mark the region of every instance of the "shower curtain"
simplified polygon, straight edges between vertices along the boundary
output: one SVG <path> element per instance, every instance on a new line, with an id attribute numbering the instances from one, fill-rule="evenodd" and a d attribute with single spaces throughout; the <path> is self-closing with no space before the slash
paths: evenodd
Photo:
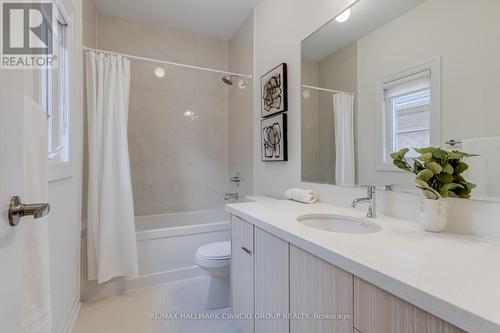
<path id="1" fill-rule="evenodd" d="M 126 57 L 89 51 L 86 55 L 86 65 L 89 167 L 88 180 L 87 237 L 88 279 L 103 283 L 115 277 L 138 277 L 138 267 L 133 202 L 128 149 L 127 132 L 130 78 L 130 62 Z"/>
<path id="2" fill-rule="evenodd" d="M 354 95 L 343 93 L 337 93 L 333 97 L 335 131 L 336 160 L 335 158 L 335 183 L 338 185 L 354 185 L 355 181 L 355 165 L 354 142 Z"/>

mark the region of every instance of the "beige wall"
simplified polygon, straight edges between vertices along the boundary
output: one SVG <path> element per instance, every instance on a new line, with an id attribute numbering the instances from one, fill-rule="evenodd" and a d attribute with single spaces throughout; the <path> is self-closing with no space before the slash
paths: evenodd
<path id="1" fill-rule="evenodd" d="M 220 81 L 223 75 L 176 67 L 165 67 L 166 76 L 158 79 L 154 74 L 155 63 L 132 61 L 129 121 L 129 147 L 135 211 L 137 215 L 146 215 L 219 208 L 223 207 L 223 197 L 227 186 L 228 142 L 228 88 Z M 97 47 L 113 51 L 225 70 L 228 66 L 228 48 L 227 41 L 208 38 L 98 13 L 97 18 Z M 198 116 L 194 119 L 183 116 L 188 109 Z"/>
<path id="2" fill-rule="evenodd" d="M 309 98 L 302 97 L 302 108 L 301 112 L 302 122 L 302 181 L 335 184 L 335 129 L 333 109 L 333 94 L 328 92 L 320 92 L 309 89 Z M 302 60 L 302 83 L 334 90 L 357 93 L 357 43 L 352 43 L 339 51 L 316 62 Z M 355 104 L 355 115 L 356 113 L 356 102 Z"/>
<path id="3" fill-rule="evenodd" d="M 500 83 L 500 47 L 497 42 L 500 37 L 500 32 L 497 13 L 500 12 L 500 2 L 488 0 L 468 1 L 444 0 L 429 0 L 416 8 L 359 40 L 359 138 L 358 161 L 377 161 L 377 125 L 376 107 L 377 101 L 376 88 L 377 80 L 423 64 L 437 57 L 441 57 L 441 146 L 446 141 L 452 139 L 458 140 L 484 136 L 500 136 L 500 115 L 497 96 Z M 375 163 L 365 163 L 358 169 L 360 183 L 374 183 L 379 185 L 395 183 L 412 186 L 413 181 L 411 175 L 398 172 L 377 172 Z M 447 24 L 442 24 L 445 17 Z"/>
<path id="4" fill-rule="evenodd" d="M 310 89 L 303 89 L 302 93 L 301 108 L 302 106 L 301 119 L 301 128 L 302 134 L 301 138 L 302 156 L 301 154 L 302 166 L 301 171 L 303 180 L 311 182 L 322 182 L 320 171 L 320 158 L 319 135 L 320 128 L 319 119 L 319 95 L 318 91 Z M 304 60 L 302 60 L 301 65 L 302 82 L 306 85 L 319 86 L 318 79 L 318 63 Z"/>
<path id="5" fill-rule="evenodd" d="M 238 191 L 241 197 L 243 197 L 253 192 L 253 96 L 253 87 L 250 81 L 246 89 L 239 89 L 236 81 L 235 84 L 229 89 L 228 110 L 228 164 L 229 175 L 232 176 L 239 172 L 241 181 L 239 188 L 230 184 L 227 191 L 231 192 Z M 228 49 L 229 71 L 234 72 L 248 74 L 253 73 L 253 33 L 254 29 L 253 22 L 253 15 L 250 15 L 228 42 Z"/>
<path id="6" fill-rule="evenodd" d="M 319 61 L 318 67 L 319 77 L 319 86 L 324 88 L 354 93 L 357 94 L 357 43 L 352 43 L 339 51 Z M 335 156 L 336 152 L 335 145 L 335 129 L 333 109 L 333 94 L 323 92 L 319 94 L 319 123 L 321 124 L 319 136 L 320 156 L 320 167 L 321 183 L 335 184 Z M 354 113 L 356 116 L 356 104 L 355 102 Z"/>
<path id="7" fill-rule="evenodd" d="M 82 41 L 85 46 L 92 47 L 96 47 L 96 41 L 97 35 L 96 37 L 97 14 L 95 4 L 93 0 L 82 0 Z"/>

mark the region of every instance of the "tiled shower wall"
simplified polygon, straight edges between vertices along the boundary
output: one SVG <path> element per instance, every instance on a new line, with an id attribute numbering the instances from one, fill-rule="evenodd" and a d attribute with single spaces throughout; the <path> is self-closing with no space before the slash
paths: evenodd
<path id="1" fill-rule="evenodd" d="M 170 66 L 163 66 L 167 74 L 161 78 L 155 76 L 154 71 L 158 64 L 132 60 L 128 136 L 135 211 L 136 215 L 147 215 L 218 208 L 223 208 L 223 198 L 227 188 L 228 166 L 228 88 L 221 81 L 221 74 Z M 97 48 L 141 56 L 224 70 L 228 69 L 228 42 L 150 25 L 98 12 L 97 17 Z"/>
<path id="2" fill-rule="evenodd" d="M 233 176 L 239 173 L 241 181 L 239 187 L 235 187 L 232 183 L 228 188 L 229 192 L 238 191 L 240 198 L 253 193 L 253 87 L 253 82 L 250 81 L 245 89 L 239 89 L 236 80 L 235 83 L 229 90 L 228 111 L 228 141 L 229 175 Z M 233 72 L 248 74 L 253 74 L 253 55 L 254 51 L 253 46 L 253 13 L 246 20 L 228 42 L 228 50 L 229 70 Z"/>

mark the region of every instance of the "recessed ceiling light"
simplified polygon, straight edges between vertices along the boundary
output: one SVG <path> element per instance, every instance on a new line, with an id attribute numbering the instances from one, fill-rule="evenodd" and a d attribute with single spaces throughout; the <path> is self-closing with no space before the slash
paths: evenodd
<path id="1" fill-rule="evenodd" d="M 350 8 L 339 14 L 335 19 L 336 21 L 340 23 L 346 22 L 350 17 L 351 16 L 351 12 Z"/>
<path id="2" fill-rule="evenodd" d="M 154 73 L 158 78 L 162 78 L 164 77 L 166 73 L 164 68 L 162 67 L 156 67 L 154 71 Z"/>

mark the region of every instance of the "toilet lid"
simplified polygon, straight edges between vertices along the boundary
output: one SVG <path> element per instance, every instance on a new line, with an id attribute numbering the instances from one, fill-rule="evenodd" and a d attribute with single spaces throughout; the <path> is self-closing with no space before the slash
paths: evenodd
<path id="1" fill-rule="evenodd" d="M 231 251 L 231 244 L 229 240 L 224 242 L 219 242 L 207 244 L 202 246 L 197 250 L 196 255 L 198 257 L 208 259 L 216 260 L 229 259 Z"/>

